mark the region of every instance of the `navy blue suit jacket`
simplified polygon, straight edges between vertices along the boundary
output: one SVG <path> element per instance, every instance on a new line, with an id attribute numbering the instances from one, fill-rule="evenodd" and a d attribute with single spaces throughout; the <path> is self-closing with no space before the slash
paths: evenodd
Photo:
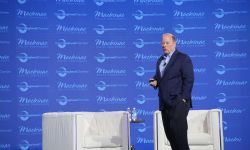
<path id="1" fill-rule="evenodd" d="M 157 88 L 159 89 L 158 93 L 159 99 L 160 110 L 162 110 L 167 107 L 173 107 L 183 99 L 187 100 L 187 101 L 190 105 L 191 108 L 192 106 L 192 101 L 191 96 L 194 79 L 193 65 L 191 60 L 189 56 L 176 50 L 175 51 L 172 55 L 165 69 L 163 77 L 161 77 L 160 73 L 159 66 L 163 58 L 163 56 L 160 57 L 157 62 L 156 69 L 156 73 L 154 77 L 157 81 Z"/>

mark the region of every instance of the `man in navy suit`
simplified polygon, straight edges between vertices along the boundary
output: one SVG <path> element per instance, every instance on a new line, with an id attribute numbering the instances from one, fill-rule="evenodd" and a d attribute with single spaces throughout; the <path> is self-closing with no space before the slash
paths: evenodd
<path id="1" fill-rule="evenodd" d="M 176 49 L 176 40 L 175 36 L 169 33 L 164 33 L 162 36 L 162 43 L 163 55 L 158 59 L 156 67 L 156 73 L 152 80 L 150 78 L 150 85 L 159 90 L 158 94 L 159 98 L 159 108 L 162 114 L 163 124 L 166 136 L 170 143 L 172 150 L 189 150 L 187 135 L 187 131 L 188 127 L 187 122 L 187 117 L 189 110 L 192 106 L 191 96 L 194 79 L 194 75 L 192 62 L 189 56 L 181 52 Z"/>

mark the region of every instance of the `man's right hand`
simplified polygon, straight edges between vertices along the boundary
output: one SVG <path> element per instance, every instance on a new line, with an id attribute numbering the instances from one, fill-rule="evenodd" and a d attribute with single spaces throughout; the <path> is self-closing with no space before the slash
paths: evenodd
<path id="1" fill-rule="evenodd" d="M 157 85 L 157 80 L 153 79 L 150 79 L 149 82 L 150 86 L 156 87 Z"/>

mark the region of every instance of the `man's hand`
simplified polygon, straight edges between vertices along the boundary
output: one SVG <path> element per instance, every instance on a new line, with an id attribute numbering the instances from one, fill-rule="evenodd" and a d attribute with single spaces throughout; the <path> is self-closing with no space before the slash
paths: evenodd
<path id="1" fill-rule="evenodd" d="M 150 79 L 149 82 L 150 86 L 156 87 L 157 85 L 157 80 L 153 79 Z"/>

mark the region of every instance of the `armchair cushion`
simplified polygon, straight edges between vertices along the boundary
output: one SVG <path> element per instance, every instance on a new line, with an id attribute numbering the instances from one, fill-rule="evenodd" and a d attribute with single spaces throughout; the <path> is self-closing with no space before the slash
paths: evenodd
<path id="1" fill-rule="evenodd" d="M 198 114 L 197 111 L 191 111 L 189 112 L 187 120 L 188 120 L 188 132 L 191 133 L 208 133 L 208 123 L 207 119 L 208 115 L 208 111 L 206 110 L 199 110 Z"/>
<path id="2" fill-rule="evenodd" d="M 115 136 L 106 136 L 92 135 L 94 136 L 89 136 L 84 138 L 83 147 L 86 148 L 98 148 L 102 147 L 109 148 L 120 147 L 122 146 L 122 142 L 120 141 L 122 141 L 121 137 Z"/>
<path id="3" fill-rule="evenodd" d="M 212 139 L 211 135 L 210 135 L 206 133 L 189 133 L 188 136 L 188 141 L 189 145 L 208 145 L 212 144 Z M 166 137 L 165 140 L 165 144 L 170 146 L 170 144 L 168 140 L 167 139 Z"/>
<path id="4" fill-rule="evenodd" d="M 188 143 L 191 145 L 208 145 L 213 144 L 211 135 L 210 135 L 206 133 L 190 133 L 188 136 Z"/>
<path id="5" fill-rule="evenodd" d="M 81 129 L 80 132 L 87 137 L 90 136 L 121 136 L 122 130 L 122 119 L 124 119 L 122 114 L 118 112 L 109 112 L 97 113 L 87 112 L 87 113 L 79 115 L 78 116 L 78 125 Z"/>

